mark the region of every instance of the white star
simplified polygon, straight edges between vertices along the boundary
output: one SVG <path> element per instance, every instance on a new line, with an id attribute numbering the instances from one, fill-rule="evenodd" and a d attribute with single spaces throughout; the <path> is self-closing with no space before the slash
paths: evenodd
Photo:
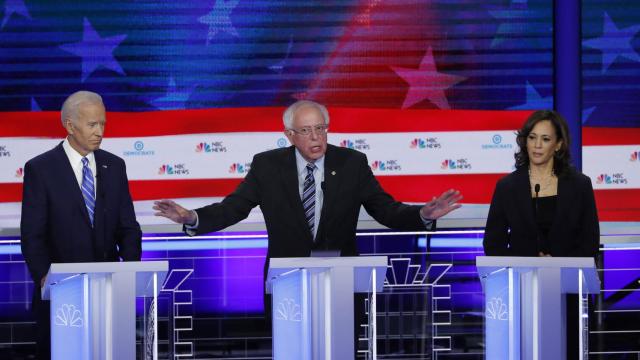
<path id="1" fill-rule="evenodd" d="M 233 36 L 239 37 L 238 32 L 232 24 L 230 18 L 230 13 L 238 4 L 239 0 L 217 0 L 211 12 L 201 17 L 197 20 L 201 23 L 209 25 L 209 28 L 207 38 L 207 46 L 210 40 L 220 31 L 224 31 Z"/>
<path id="2" fill-rule="evenodd" d="M 408 108 L 420 102 L 426 98 L 441 109 L 450 109 L 444 90 L 466 79 L 465 77 L 440 73 L 437 71 L 431 47 L 430 46 L 422 60 L 418 69 L 396 67 L 392 66 L 393 71 L 395 72 L 409 84 L 409 89 L 402 106 L 403 109 Z"/>

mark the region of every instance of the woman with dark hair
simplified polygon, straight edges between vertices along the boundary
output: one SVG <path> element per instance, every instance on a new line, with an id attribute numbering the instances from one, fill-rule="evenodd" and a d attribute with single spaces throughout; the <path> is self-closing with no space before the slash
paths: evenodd
<path id="1" fill-rule="evenodd" d="M 560 114 L 554 111 L 542 110 L 532 114 L 517 133 L 517 143 L 520 150 L 515 154 L 516 170 L 498 181 L 493 196 L 488 215 L 483 244 L 486 255 L 525 256 L 558 256 L 595 257 L 599 247 L 599 224 L 592 186 L 590 179 L 570 166 L 569 137 L 568 126 Z"/>
<path id="2" fill-rule="evenodd" d="M 558 112 L 551 111 L 535 111 L 516 134 L 519 151 L 515 154 L 516 170 L 498 181 L 493 196 L 488 215 L 483 243 L 485 254 L 489 256 L 521 256 L 596 257 L 599 245 L 599 224 L 592 186 L 590 179 L 570 166 L 569 139 L 568 125 Z M 576 295 L 567 295 L 567 324 L 576 324 L 566 326 L 567 345 L 567 360 L 578 359 L 578 299 Z"/>

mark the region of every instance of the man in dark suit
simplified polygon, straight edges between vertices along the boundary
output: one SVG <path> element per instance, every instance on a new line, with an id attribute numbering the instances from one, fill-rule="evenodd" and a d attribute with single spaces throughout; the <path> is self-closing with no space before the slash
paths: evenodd
<path id="1" fill-rule="evenodd" d="M 195 210 L 187 210 L 169 199 L 155 202 L 156 215 L 166 217 L 177 223 L 185 224 L 184 230 L 191 235 L 201 234 L 223 229 L 246 218 L 253 207 L 260 206 L 264 217 L 268 234 L 268 257 L 308 257 L 312 250 L 338 250 L 342 256 L 358 255 L 355 234 L 361 204 L 374 219 L 391 228 L 410 230 L 423 230 L 434 220 L 460 207 L 461 196 L 458 191 L 450 190 L 422 206 L 404 204 L 396 201 L 382 189 L 372 173 L 365 155 L 358 151 L 327 145 L 327 132 L 329 124 L 329 114 L 323 105 L 310 101 L 297 101 L 284 112 L 285 134 L 293 146 L 255 154 L 249 173 L 235 191 L 220 202 Z"/>
<path id="2" fill-rule="evenodd" d="M 36 313 L 38 332 L 37 336 L 38 358 L 47 360 L 50 356 L 49 302 L 41 300 L 41 288 L 44 284 L 47 272 L 52 263 L 64 263 L 110 261 L 139 261 L 141 256 L 141 229 L 136 219 L 128 185 L 125 164 L 121 158 L 99 149 L 102 140 L 106 119 L 105 108 L 99 94 L 80 90 L 67 98 L 62 108 L 62 123 L 68 134 L 65 140 L 54 148 L 28 161 L 25 166 L 21 223 L 21 244 L 22 252 L 35 285 L 33 307 Z"/>

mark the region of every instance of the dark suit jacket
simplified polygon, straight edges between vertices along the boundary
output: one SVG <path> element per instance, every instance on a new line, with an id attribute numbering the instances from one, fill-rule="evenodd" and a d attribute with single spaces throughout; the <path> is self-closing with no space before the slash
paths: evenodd
<path id="1" fill-rule="evenodd" d="M 424 230 L 425 226 L 419 215 L 420 206 L 412 206 L 397 202 L 383 190 L 373 175 L 365 155 L 354 150 L 328 145 L 324 163 L 324 199 L 315 243 L 306 222 L 298 188 L 298 179 L 294 146 L 255 154 L 249 172 L 235 191 L 220 202 L 196 210 L 199 219 L 198 234 L 220 230 L 247 217 L 253 207 L 260 206 L 265 219 L 269 239 L 267 257 L 308 257 L 312 249 L 323 249 L 340 250 L 342 256 L 357 256 L 355 233 L 361 204 L 373 218 L 387 227 L 410 230 Z"/>
<path id="2" fill-rule="evenodd" d="M 499 180 L 496 186 L 489 212 L 483 241 L 485 254 L 491 256 L 538 256 L 537 231 L 527 168 L 521 168 Z M 593 257 L 597 254 L 599 243 L 599 224 L 592 186 L 589 177 L 572 170 L 558 178 L 558 194 L 555 217 L 549 235 L 552 256 Z"/>
<path id="3" fill-rule="evenodd" d="M 38 291 L 41 278 L 47 273 L 51 263 L 114 261 L 121 259 L 130 261 L 141 260 L 141 231 L 136 219 L 128 185 L 125 164 L 121 158 L 102 150 L 94 151 L 97 168 L 96 198 L 94 228 L 91 227 L 90 222 L 79 185 L 61 143 L 53 149 L 42 154 L 28 161 L 25 166 L 21 223 L 21 242 L 22 252 Z"/>

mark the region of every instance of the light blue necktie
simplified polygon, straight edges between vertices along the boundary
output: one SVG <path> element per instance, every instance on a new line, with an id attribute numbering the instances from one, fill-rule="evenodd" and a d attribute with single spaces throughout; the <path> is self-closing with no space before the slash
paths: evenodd
<path id="1" fill-rule="evenodd" d="M 302 202 L 304 211 L 307 222 L 313 238 L 314 231 L 315 219 L 315 199 L 316 191 L 315 180 L 313 174 L 315 167 L 315 165 L 311 163 L 306 164 L 307 174 L 305 178 L 303 189 Z"/>
<path id="2" fill-rule="evenodd" d="M 95 193 L 94 180 L 92 172 L 88 165 L 89 161 L 86 157 L 82 157 L 83 169 L 83 176 L 81 188 L 84 200 L 89 216 L 92 227 L 94 223 L 95 197 Z"/>

